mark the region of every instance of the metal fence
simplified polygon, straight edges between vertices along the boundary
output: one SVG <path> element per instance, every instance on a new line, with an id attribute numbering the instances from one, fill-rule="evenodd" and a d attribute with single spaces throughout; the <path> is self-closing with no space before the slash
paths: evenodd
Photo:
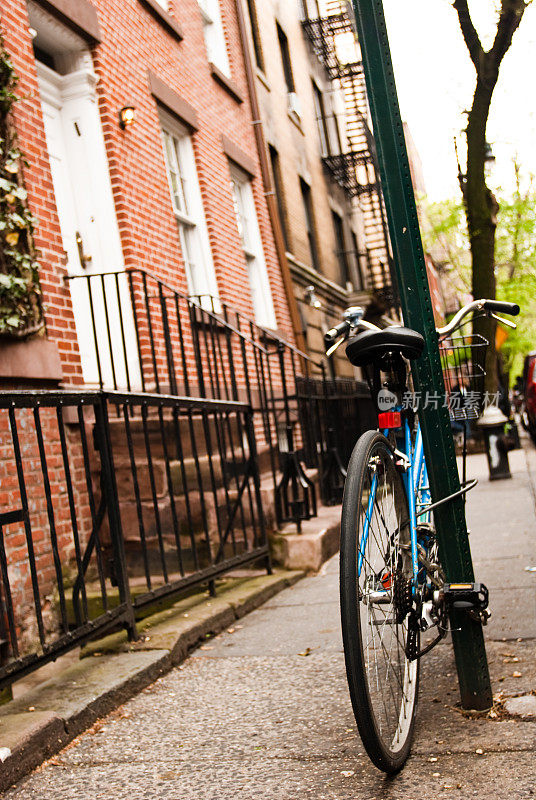
<path id="1" fill-rule="evenodd" d="M 188 297 L 145 270 L 130 269 L 121 273 L 91 274 L 68 278 L 74 302 L 80 310 L 85 308 L 93 333 L 82 338 L 85 378 L 104 389 L 119 389 L 247 403 L 253 409 L 255 433 L 261 464 L 271 476 L 277 523 L 294 522 L 299 526 L 302 520 L 315 515 L 317 504 L 314 482 L 303 468 L 299 451 L 305 437 L 301 427 L 296 390 L 297 378 L 321 374 L 322 366 L 272 331 L 258 326 L 239 311 L 211 296 Z"/>
<path id="2" fill-rule="evenodd" d="M 233 569 L 261 559 L 269 570 L 268 547 L 260 494 L 260 482 L 251 408 L 243 403 L 152 395 L 115 394 L 109 394 L 111 444 L 118 488 L 118 502 L 126 556 L 127 573 L 133 587 L 133 605 L 138 608 Z"/>
<path id="3" fill-rule="evenodd" d="M 259 560 L 269 569 L 268 547 L 261 504 L 259 475 L 251 406 L 243 403 L 128 393 L 48 392 L 7 392 L 0 395 L 0 502 L 3 510 L 0 514 L 0 681 L 2 687 L 73 648 L 114 628 L 125 627 L 135 637 L 135 611 L 243 565 Z"/>
<path id="4" fill-rule="evenodd" d="M 124 625 L 133 633 L 134 619 L 130 601 L 115 496 L 115 479 L 108 434 L 106 406 L 100 394 L 83 392 L 7 392 L 0 395 L 1 503 L 3 511 L 0 515 L 0 620 L 3 657 L 0 669 L 0 687 L 113 627 Z M 102 548 L 99 533 L 105 520 L 110 532 L 112 570 Z M 86 546 L 90 540 L 95 545 L 90 555 Z"/>
<path id="5" fill-rule="evenodd" d="M 297 378 L 296 391 L 299 417 L 304 435 L 303 446 L 303 457 L 305 465 L 310 468 L 318 465 L 320 480 L 320 495 L 325 506 L 341 503 L 347 466 L 353 449 L 360 435 L 366 430 L 376 427 L 377 415 L 367 384 L 347 378 L 328 379 L 324 378 Z"/>

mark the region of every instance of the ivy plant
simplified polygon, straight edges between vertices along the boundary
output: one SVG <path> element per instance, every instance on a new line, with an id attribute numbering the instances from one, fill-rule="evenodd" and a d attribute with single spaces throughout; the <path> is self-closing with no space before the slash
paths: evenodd
<path id="1" fill-rule="evenodd" d="M 16 88 L 18 80 L 12 63 L 0 35 L 0 338 L 25 338 L 41 330 L 44 324 L 34 238 L 34 231 L 37 220 L 29 210 L 24 182 L 23 168 L 28 164 L 17 144 L 17 136 L 13 118 L 13 108 L 18 99 Z"/>

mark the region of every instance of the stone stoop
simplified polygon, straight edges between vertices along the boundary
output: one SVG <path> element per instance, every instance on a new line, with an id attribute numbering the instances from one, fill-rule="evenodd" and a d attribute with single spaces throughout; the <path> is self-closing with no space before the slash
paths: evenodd
<path id="1" fill-rule="evenodd" d="M 269 535 L 271 553 L 274 562 L 282 566 L 286 569 L 298 569 L 310 572 L 318 571 L 324 563 L 339 550 L 340 540 L 340 522 L 341 506 L 327 507 L 319 505 L 318 516 L 302 523 L 302 532 L 297 534 L 295 525 L 287 525 Z"/>
<path id="2" fill-rule="evenodd" d="M 158 569 L 160 559 L 159 538 L 163 543 L 168 570 L 176 567 L 176 543 L 173 521 L 174 513 L 177 518 L 180 547 L 185 559 L 195 549 L 200 557 L 210 558 L 218 551 L 218 528 L 227 524 L 227 502 L 234 503 L 246 467 L 241 442 L 241 432 L 235 424 L 228 427 L 224 453 L 207 453 L 205 432 L 201 420 L 180 420 L 177 428 L 167 419 L 162 428 L 156 419 L 148 418 L 145 432 L 138 416 L 130 420 L 133 454 L 137 473 L 138 499 L 135 493 L 130 455 L 123 420 L 112 416 L 110 421 L 111 437 L 122 527 L 129 571 L 137 575 L 143 572 L 142 545 L 139 522 L 139 513 L 142 517 L 146 550 L 151 570 Z M 289 525 L 279 530 L 275 517 L 275 493 L 271 468 L 272 460 L 268 446 L 257 443 L 257 463 L 260 475 L 260 495 L 266 528 L 271 542 L 274 560 L 281 565 L 314 571 L 338 549 L 338 532 L 339 512 L 319 506 L 319 517 L 304 523 L 302 533 L 295 536 L 295 525 Z M 235 520 L 236 537 L 244 547 L 253 546 L 257 521 L 252 519 L 250 500 L 256 506 L 252 479 L 250 493 L 246 492 Z M 314 486 L 319 504 L 320 490 L 318 469 L 305 469 Z M 211 420 L 208 424 L 210 436 L 213 442 L 217 440 L 216 424 Z M 105 548 L 109 541 L 106 519 L 100 536 Z M 176 435 L 181 439 L 182 462 L 177 460 Z M 150 449 L 153 480 L 150 480 L 146 449 Z M 196 441 L 196 453 L 192 448 L 192 436 Z M 208 527 L 208 541 L 204 526 L 204 518 Z"/>

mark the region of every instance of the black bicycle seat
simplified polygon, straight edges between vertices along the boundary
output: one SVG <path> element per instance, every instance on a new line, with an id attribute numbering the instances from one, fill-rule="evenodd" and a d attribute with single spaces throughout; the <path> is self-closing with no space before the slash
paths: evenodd
<path id="1" fill-rule="evenodd" d="M 399 353 L 407 359 L 412 360 L 418 358 L 422 353 L 425 342 L 421 334 L 409 328 L 392 326 L 381 330 L 364 330 L 348 341 L 346 349 L 346 354 L 350 362 L 355 366 L 365 366 L 379 360 L 388 353 Z"/>

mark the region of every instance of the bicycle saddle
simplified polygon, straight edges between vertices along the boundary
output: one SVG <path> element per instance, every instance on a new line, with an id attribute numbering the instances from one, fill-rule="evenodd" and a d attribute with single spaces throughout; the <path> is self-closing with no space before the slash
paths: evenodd
<path id="1" fill-rule="evenodd" d="M 379 331 L 367 330 L 361 332 L 349 340 L 346 350 L 346 354 L 350 362 L 355 366 L 365 366 L 379 360 L 388 353 L 399 353 L 409 360 L 417 359 L 422 353 L 424 346 L 424 339 L 421 334 L 414 330 L 403 327 L 388 327 Z"/>

